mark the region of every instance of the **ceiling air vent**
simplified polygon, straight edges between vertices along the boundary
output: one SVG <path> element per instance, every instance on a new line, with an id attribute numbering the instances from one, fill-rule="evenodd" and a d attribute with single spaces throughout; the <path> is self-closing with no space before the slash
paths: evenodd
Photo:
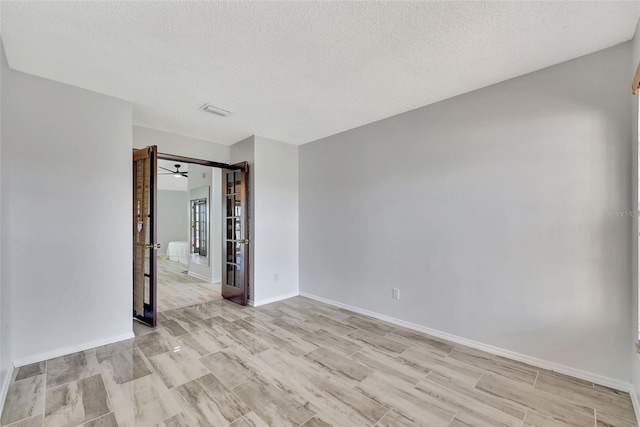
<path id="1" fill-rule="evenodd" d="M 207 103 L 205 103 L 199 108 L 202 110 L 209 113 L 225 117 L 231 114 L 231 112 Z"/>

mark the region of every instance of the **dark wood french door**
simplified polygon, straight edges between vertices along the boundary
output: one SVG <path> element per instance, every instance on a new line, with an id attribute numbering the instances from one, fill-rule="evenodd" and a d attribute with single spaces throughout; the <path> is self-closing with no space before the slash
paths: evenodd
<path id="1" fill-rule="evenodd" d="M 248 206 L 248 163 L 244 163 L 233 165 L 238 169 L 230 170 L 223 170 L 223 193 L 225 199 L 223 205 L 223 218 L 225 218 L 225 226 L 223 242 L 223 265 L 221 290 L 223 297 L 239 304 L 246 305 L 248 298 L 249 276 L 249 241 Z"/>
<path id="2" fill-rule="evenodd" d="M 133 151 L 133 254 L 133 317 L 150 326 L 155 326 L 157 321 L 157 265 L 156 250 L 160 247 L 157 243 L 157 228 L 155 219 L 157 214 L 157 146 L 152 146 Z"/>

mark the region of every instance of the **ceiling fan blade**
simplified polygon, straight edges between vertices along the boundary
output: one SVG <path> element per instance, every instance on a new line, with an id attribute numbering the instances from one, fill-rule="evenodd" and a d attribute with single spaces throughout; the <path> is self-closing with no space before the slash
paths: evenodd
<path id="1" fill-rule="evenodd" d="M 156 174 L 160 176 L 161 175 L 174 175 L 174 173 L 172 172 L 170 173 L 162 173 Z"/>
<path id="2" fill-rule="evenodd" d="M 163 167 L 159 166 L 159 168 L 164 170 L 168 172 L 174 173 L 175 172 L 171 170 Z"/>

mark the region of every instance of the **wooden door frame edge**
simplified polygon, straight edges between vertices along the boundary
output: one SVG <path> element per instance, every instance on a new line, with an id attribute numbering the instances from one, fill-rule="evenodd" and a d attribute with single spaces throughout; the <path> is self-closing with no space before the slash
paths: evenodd
<path id="1" fill-rule="evenodd" d="M 246 162 L 241 162 L 235 165 L 201 159 L 186 156 L 174 155 L 176 154 L 162 153 L 158 152 L 156 157 L 160 160 L 165 160 L 202 165 L 216 168 L 232 170 L 242 170 L 246 169 Z M 133 151 L 140 150 L 137 148 L 133 148 Z"/>
<path id="2" fill-rule="evenodd" d="M 184 163 L 198 164 L 199 165 L 232 170 L 238 169 L 242 169 L 241 167 L 223 163 L 201 159 L 184 156 L 158 152 L 158 159 L 165 160 L 174 161 Z"/>

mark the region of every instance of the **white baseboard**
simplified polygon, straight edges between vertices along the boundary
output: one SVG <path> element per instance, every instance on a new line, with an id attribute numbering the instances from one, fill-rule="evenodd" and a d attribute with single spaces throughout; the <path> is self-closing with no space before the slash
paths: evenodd
<path id="1" fill-rule="evenodd" d="M 133 332 L 128 333 L 108 338 L 96 340 L 72 346 L 62 348 L 42 353 L 16 359 L 14 359 L 13 364 L 15 367 L 19 367 L 39 362 L 93 348 L 129 339 L 134 338 Z"/>
<path id="2" fill-rule="evenodd" d="M 193 271 L 188 271 L 187 274 L 188 275 L 204 281 L 211 283 L 213 283 L 212 279 L 209 277 L 197 273 L 191 272 Z"/>
<path id="3" fill-rule="evenodd" d="M 638 425 L 640 425 L 640 403 L 638 399 L 637 395 L 633 386 L 631 384 L 630 390 L 628 390 L 631 398 L 632 404 Z"/>
<path id="4" fill-rule="evenodd" d="M 11 366 L 8 370 L 7 374 L 2 382 L 0 390 L 0 414 L 2 414 L 3 409 L 6 398 L 11 380 L 13 376 L 13 366 Z"/>
<path id="5" fill-rule="evenodd" d="M 542 359 L 530 356 L 487 344 L 457 336 L 409 322 L 377 313 L 372 311 L 352 306 L 304 292 L 300 292 L 300 296 L 306 297 L 321 302 L 375 318 L 390 323 L 463 345 L 505 357 L 525 363 L 544 369 L 550 370 L 595 383 L 603 386 L 630 393 L 632 400 L 635 394 L 631 384 L 626 382 L 611 378 L 598 374 L 585 371 Z"/>
<path id="6" fill-rule="evenodd" d="M 268 304 L 298 296 L 300 294 L 297 292 L 292 292 L 294 293 L 285 294 L 281 295 L 271 298 L 260 300 L 259 301 L 249 300 L 249 304 L 255 307 L 256 307 Z"/>

